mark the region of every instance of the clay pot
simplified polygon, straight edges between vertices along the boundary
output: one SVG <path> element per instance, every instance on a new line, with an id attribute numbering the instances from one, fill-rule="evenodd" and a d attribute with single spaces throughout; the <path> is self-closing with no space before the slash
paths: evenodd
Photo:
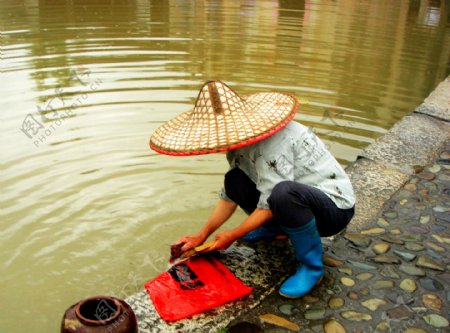
<path id="1" fill-rule="evenodd" d="M 68 308 L 66 311 L 61 324 L 61 333 L 138 333 L 137 322 L 136 316 L 130 306 L 124 301 L 114 297 L 106 296 L 97 296 L 82 300 Z"/>

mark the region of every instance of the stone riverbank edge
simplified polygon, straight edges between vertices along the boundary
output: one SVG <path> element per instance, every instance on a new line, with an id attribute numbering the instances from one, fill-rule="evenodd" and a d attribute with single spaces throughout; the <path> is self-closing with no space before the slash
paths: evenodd
<path id="1" fill-rule="evenodd" d="M 277 293 L 278 285 L 291 273 L 288 267 L 295 268 L 295 264 L 279 265 L 288 256 L 294 256 L 287 245 L 277 243 L 272 248 L 260 244 L 250 247 L 238 244 L 222 255 L 222 261 L 245 283 L 252 285 L 257 275 L 254 292 L 250 297 L 221 307 L 209 313 L 171 324 L 166 323 L 159 318 L 145 290 L 126 298 L 138 317 L 140 333 L 161 332 L 289 332 L 293 330 L 262 320 L 268 312 L 297 324 L 301 332 L 403 332 L 407 333 L 442 332 L 448 330 L 450 270 L 450 218 L 450 175 L 449 171 L 450 159 L 450 75 L 411 113 L 404 117 L 385 134 L 368 146 L 346 170 L 352 181 L 357 197 L 356 214 L 346 231 L 330 239 L 324 239 L 324 259 L 326 266 L 324 283 L 299 300 L 283 300 Z"/>

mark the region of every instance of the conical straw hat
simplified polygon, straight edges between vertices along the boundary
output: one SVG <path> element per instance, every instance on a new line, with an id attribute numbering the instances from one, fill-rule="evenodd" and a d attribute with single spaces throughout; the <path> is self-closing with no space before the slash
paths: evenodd
<path id="1" fill-rule="evenodd" d="M 296 97 L 285 93 L 269 92 L 256 93 L 245 97 L 241 97 L 221 81 L 209 81 L 204 84 L 198 95 L 194 109 L 183 113 L 159 127 L 150 138 L 150 147 L 157 152 L 163 154 L 180 156 L 206 154 L 226 151 L 235 149 L 249 145 L 273 135 L 287 125 L 297 112 L 298 104 Z"/>

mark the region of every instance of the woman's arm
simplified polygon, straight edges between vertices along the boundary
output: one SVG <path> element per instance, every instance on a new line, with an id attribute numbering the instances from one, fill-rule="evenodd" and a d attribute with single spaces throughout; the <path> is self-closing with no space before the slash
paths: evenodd
<path id="1" fill-rule="evenodd" d="M 231 201 L 219 199 L 211 215 L 206 223 L 198 233 L 196 234 L 182 237 L 176 244 L 181 243 L 185 243 L 182 248 L 182 251 L 186 251 L 203 243 L 207 238 L 230 218 L 236 209 L 237 204 Z"/>
<path id="2" fill-rule="evenodd" d="M 204 226 L 199 233 L 206 239 L 223 224 L 230 218 L 237 208 L 237 204 L 232 201 L 225 200 L 223 199 L 219 199 L 210 217 L 207 222 Z"/>
<path id="3" fill-rule="evenodd" d="M 262 209 L 258 208 L 250 215 L 237 227 L 231 230 L 226 230 L 221 232 L 216 235 L 216 240 L 214 244 L 208 251 L 218 250 L 222 250 L 227 248 L 236 240 L 240 238 L 249 232 L 259 227 L 273 217 L 272 211 L 268 209 Z"/>

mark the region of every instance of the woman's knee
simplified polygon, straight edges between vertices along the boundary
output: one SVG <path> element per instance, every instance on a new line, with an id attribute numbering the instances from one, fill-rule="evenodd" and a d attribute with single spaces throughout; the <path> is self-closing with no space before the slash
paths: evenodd
<path id="1" fill-rule="evenodd" d="M 256 207 L 260 194 L 256 187 L 255 183 L 241 170 L 238 168 L 234 168 L 226 173 L 224 178 L 224 182 L 225 192 L 228 197 L 236 203 L 247 212 L 252 212 Z"/>
<path id="2" fill-rule="evenodd" d="M 230 170 L 225 174 L 224 179 L 224 187 L 227 194 L 230 198 L 236 193 L 238 193 L 239 189 L 239 186 L 242 182 L 242 180 L 244 176 L 242 171 L 238 168 L 235 168 Z"/>

